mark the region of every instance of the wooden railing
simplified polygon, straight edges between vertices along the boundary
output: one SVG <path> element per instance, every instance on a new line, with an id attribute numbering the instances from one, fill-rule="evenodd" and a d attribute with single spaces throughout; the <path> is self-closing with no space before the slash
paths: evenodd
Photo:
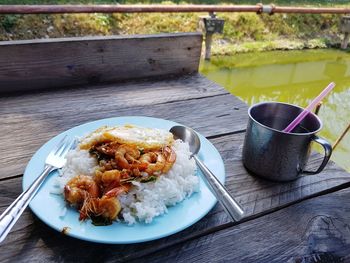
<path id="1" fill-rule="evenodd" d="M 257 4 L 258 5 L 0 5 L 0 14 L 46 14 L 69 13 L 138 13 L 161 12 L 244 12 L 267 13 L 271 14 L 276 13 L 307 13 L 320 14 L 324 13 L 335 14 L 345 14 L 350 13 L 350 8 L 315 7 L 303 7 L 281 6 Z"/>
<path id="2" fill-rule="evenodd" d="M 36 89 L 54 89 L 59 87 L 114 82 L 135 79 L 157 77 L 157 78 L 175 75 L 184 75 L 198 72 L 202 43 L 202 33 L 179 33 L 175 34 L 141 35 L 129 36 L 87 37 L 63 38 L 36 40 L 4 41 L 0 42 L 0 93 L 4 92 L 21 91 Z"/>

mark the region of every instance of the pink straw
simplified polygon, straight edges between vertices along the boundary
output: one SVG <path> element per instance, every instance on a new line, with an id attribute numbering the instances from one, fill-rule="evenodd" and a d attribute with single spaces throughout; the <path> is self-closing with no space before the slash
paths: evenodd
<path id="1" fill-rule="evenodd" d="M 330 91 L 335 87 L 335 83 L 333 82 L 332 82 L 312 101 L 291 123 L 282 131 L 288 133 L 292 131 L 310 112 L 325 96 L 327 96 Z"/>

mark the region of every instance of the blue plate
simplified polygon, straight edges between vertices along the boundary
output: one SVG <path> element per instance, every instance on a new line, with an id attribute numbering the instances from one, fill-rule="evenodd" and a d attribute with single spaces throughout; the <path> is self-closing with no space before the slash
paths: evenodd
<path id="1" fill-rule="evenodd" d="M 125 244 L 143 242 L 157 239 L 171 235 L 180 231 L 190 226 L 198 221 L 208 213 L 216 203 L 216 199 L 207 187 L 202 179 L 200 179 L 200 191 L 193 194 L 182 202 L 168 209 L 168 213 L 157 217 L 150 224 L 140 223 L 130 226 L 123 223 L 115 222 L 111 225 L 107 226 L 93 226 L 90 220 L 82 222 L 78 220 L 79 215 L 77 211 L 69 207 L 64 217 L 61 216 L 62 210 L 66 205 L 62 196 L 50 193 L 54 187 L 54 179 L 58 176 L 58 172 L 51 173 L 29 205 L 33 212 L 43 221 L 48 225 L 56 230 L 61 232 L 65 228 L 67 228 L 66 234 L 76 238 L 93 242 L 115 244 Z M 41 147 L 33 156 L 26 168 L 23 179 L 23 189 L 27 188 L 43 169 L 46 157 L 51 150 L 65 134 L 71 137 L 78 136 L 82 136 L 104 125 L 113 126 L 117 125 L 130 124 L 153 128 L 159 128 L 169 130 L 172 126 L 180 124 L 171 121 L 155 118 L 131 116 L 129 117 L 119 117 L 100 120 L 88 123 L 75 127 L 60 134 L 50 140 Z M 199 134 L 201 145 L 199 156 L 209 168 L 218 178 L 223 184 L 225 180 L 225 173 L 223 161 L 218 151 L 206 138 Z M 200 178 L 201 174 L 198 170 L 197 174 Z"/>

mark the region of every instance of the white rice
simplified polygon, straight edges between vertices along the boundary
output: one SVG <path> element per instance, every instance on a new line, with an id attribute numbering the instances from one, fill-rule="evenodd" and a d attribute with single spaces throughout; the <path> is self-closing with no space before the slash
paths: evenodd
<path id="1" fill-rule="evenodd" d="M 190 158 L 190 153 L 188 144 L 177 139 L 172 146 L 176 154 L 176 161 L 171 169 L 168 173 L 161 176 L 154 182 L 143 183 L 137 182 L 133 182 L 134 186 L 131 191 L 118 197 L 122 207 L 121 213 L 126 223 L 131 225 L 138 221 L 151 223 L 154 217 L 167 213 L 167 207 L 172 206 L 182 201 L 193 193 L 199 191 L 199 178 L 195 175 L 196 167 L 194 160 Z M 62 194 L 65 185 L 71 178 L 81 174 L 93 176 L 94 172 L 97 167 L 97 161 L 85 150 L 76 149 L 69 152 L 67 156 L 67 162 L 61 173 L 61 177 L 57 177 L 57 184 Z"/>

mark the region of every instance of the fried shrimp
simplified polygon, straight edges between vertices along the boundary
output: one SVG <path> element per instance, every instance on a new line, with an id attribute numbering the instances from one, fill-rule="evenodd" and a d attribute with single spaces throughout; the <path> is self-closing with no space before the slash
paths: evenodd
<path id="1" fill-rule="evenodd" d="M 131 186 L 130 184 L 123 184 L 125 185 L 121 185 L 112 189 L 107 192 L 106 192 L 104 196 L 109 197 L 116 197 L 121 194 L 124 193 L 128 192 L 130 190 Z"/>
<path id="2" fill-rule="evenodd" d="M 133 166 L 131 165 L 138 163 L 138 160 L 140 156 L 140 151 L 136 148 L 126 145 L 122 145 L 120 146 L 119 146 L 115 154 L 115 159 L 118 166 L 123 169 L 129 169 Z"/>
<path id="3" fill-rule="evenodd" d="M 102 198 L 98 198 L 92 199 L 91 200 L 88 205 L 87 209 L 87 213 L 92 215 L 96 217 L 100 216 L 110 221 L 115 220 L 119 213 L 121 209 L 121 205 L 118 199 L 114 197 L 109 197 L 103 196 Z"/>
<path id="4" fill-rule="evenodd" d="M 84 220 L 88 218 L 92 218 L 101 217 L 109 221 L 115 220 L 121 210 L 121 206 L 117 196 L 128 191 L 130 188 L 130 186 L 122 186 L 116 187 L 109 191 L 104 195 L 100 198 L 98 197 L 94 197 L 88 196 L 90 197 L 85 198 L 79 211 L 80 213 L 79 220 Z"/>
<path id="5" fill-rule="evenodd" d="M 115 155 L 116 151 L 118 148 L 120 144 L 116 142 L 109 142 L 107 143 L 103 143 L 99 145 L 94 146 L 95 150 L 106 155 L 112 157 Z"/>
<path id="6" fill-rule="evenodd" d="M 167 146 L 163 148 L 163 153 L 165 157 L 166 161 L 162 171 L 163 173 L 167 173 L 171 168 L 175 162 L 176 160 L 176 154 L 174 150 L 171 147 Z"/>
<path id="7" fill-rule="evenodd" d="M 64 189 L 64 196 L 66 201 L 72 205 L 78 206 L 82 205 L 87 198 L 94 198 L 99 196 L 99 189 L 95 181 L 89 176 L 82 175 L 78 175 L 70 180 L 65 186 Z"/>
<path id="8" fill-rule="evenodd" d="M 139 160 L 140 161 L 142 165 L 146 165 L 146 169 L 142 168 L 142 171 L 146 172 L 149 175 L 159 175 L 163 173 L 167 173 L 169 171 L 176 160 L 176 155 L 172 148 L 167 146 L 162 149 L 162 151 L 153 152 L 149 152 L 142 155 Z"/>
<path id="9" fill-rule="evenodd" d="M 123 192 L 127 192 L 129 189 L 129 187 L 126 187 L 127 182 L 126 184 L 127 179 L 130 179 L 130 175 L 124 170 L 121 171 L 117 170 L 111 170 L 103 172 L 97 171 L 96 171 L 94 179 L 96 182 L 100 187 L 102 195 L 103 195 L 113 189 L 119 187 L 125 187 L 125 191 Z"/>
<path id="10" fill-rule="evenodd" d="M 117 196 L 130 190 L 130 184 L 125 184 L 127 185 L 122 185 L 114 188 L 110 190 L 100 198 L 86 198 L 80 211 L 80 220 L 84 220 L 89 217 L 101 217 L 109 221 L 115 220 L 121 210 L 121 206 Z"/>
<path id="11" fill-rule="evenodd" d="M 105 171 L 103 172 L 98 170 L 95 172 L 95 176 L 94 179 L 98 185 L 99 185 L 104 188 L 108 188 L 110 189 L 115 187 L 120 184 L 120 179 L 122 178 L 122 174 L 121 171 L 114 169 L 112 170 Z"/>
<path id="12" fill-rule="evenodd" d="M 154 175 L 152 174 L 159 175 L 161 173 L 165 165 L 166 160 L 163 154 L 159 152 L 149 152 L 142 155 L 139 160 L 142 164 L 146 164 L 147 166 L 147 168 L 143 171 L 145 172 L 149 175 Z"/>

